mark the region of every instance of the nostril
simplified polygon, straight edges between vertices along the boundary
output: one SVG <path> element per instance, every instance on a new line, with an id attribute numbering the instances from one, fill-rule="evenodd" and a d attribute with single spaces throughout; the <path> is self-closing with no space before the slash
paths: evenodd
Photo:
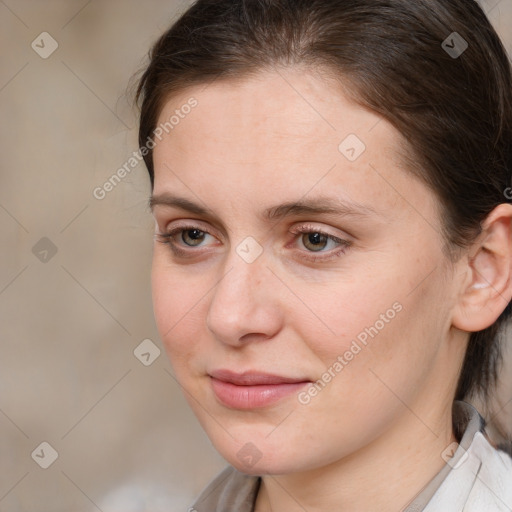
<path id="1" fill-rule="evenodd" d="M 259 341 L 265 341 L 271 338 L 272 338 L 272 336 L 264 334 L 265 333 L 248 333 L 240 338 L 241 343 L 242 342 Z"/>

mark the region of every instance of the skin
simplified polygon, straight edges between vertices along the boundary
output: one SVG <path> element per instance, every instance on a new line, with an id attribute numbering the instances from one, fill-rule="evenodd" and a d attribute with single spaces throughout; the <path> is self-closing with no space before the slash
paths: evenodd
<path id="1" fill-rule="evenodd" d="M 177 378 L 194 413 L 221 455 L 243 473 L 263 476 L 255 511 L 395 511 L 403 509 L 445 464 L 441 454 L 455 439 L 452 430 L 451 405 L 470 330 L 480 330 L 493 323 L 510 299 L 510 205 L 501 205 L 493 212 L 479 240 L 452 265 L 443 250 L 440 210 L 434 193 L 402 167 L 399 154 L 404 139 L 387 121 L 353 103 L 337 84 L 305 69 L 294 68 L 263 72 L 243 80 L 219 81 L 187 89 L 167 101 L 158 121 L 163 122 L 193 96 L 199 103 L 154 149 L 155 176 L 154 197 L 172 193 L 206 207 L 212 215 L 201 215 L 161 204 L 154 204 L 155 233 L 165 233 L 185 222 L 206 232 L 195 247 L 188 231 L 175 235 L 174 243 L 188 255 L 175 255 L 168 244 L 155 240 L 152 278 L 153 300 L 157 326 Z M 221 405 L 213 393 L 208 372 L 224 367 L 238 372 L 254 370 L 317 381 L 363 330 L 374 325 L 397 302 L 403 307 L 322 390 L 305 405 L 294 394 L 269 407 L 241 411 Z M 264 209 L 277 204 L 322 196 L 338 198 L 374 209 L 367 215 L 299 214 L 270 222 L 260 217 Z M 289 231 L 306 226 L 350 242 L 344 253 L 334 256 L 340 245 L 329 240 L 313 247 L 308 235 Z M 337 148 L 348 134 L 357 134 L 367 149 L 352 163 Z M 237 246 L 251 235 L 264 251 L 250 264 L 237 253 Z M 236 455 L 249 442 L 261 457 L 252 467 Z"/>

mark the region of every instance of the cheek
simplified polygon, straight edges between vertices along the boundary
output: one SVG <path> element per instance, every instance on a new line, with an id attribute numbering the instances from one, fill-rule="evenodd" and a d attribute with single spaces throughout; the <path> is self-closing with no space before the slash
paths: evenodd
<path id="1" fill-rule="evenodd" d="M 163 262 L 161 257 L 155 256 L 153 262 L 151 275 L 153 308 L 155 320 L 160 337 L 173 364 L 179 359 L 187 357 L 198 344 L 193 342 L 200 339 L 199 334 L 202 325 L 198 315 L 202 308 L 201 301 L 202 292 L 190 283 L 190 279 L 180 278 L 181 274 Z"/>
<path id="2" fill-rule="evenodd" d="M 304 340 L 308 340 L 309 347 L 326 369 L 337 375 L 342 371 L 357 377 L 357 368 L 366 375 L 368 370 L 376 365 L 386 369 L 386 374 L 392 377 L 395 370 L 402 371 L 410 362 L 434 356 L 448 323 L 448 315 L 439 311 L 439 304 L 446 304 L 441 275 L 432 275 L 420 286 L 415 289 L 422 275 L 427 275 L 430 269 L 406 268 L 402 265 L 401 269 L 388 268 L 387 276 L 382 273 L 369 279 L 340 283 L 313 298 L 314 310 L 322 321 L 315 324 L 322 329 L 316 331 L 302 319 Z M 350 365 L 350 373 L 344 370 Z M 326 371 L 317 366 L 317 371 Z"/>
<path id="3" fill-rule="evenodd" d="M 351 281 L 335 282 L 318 294 L 308 299 L 313 306 L 313 310 L 318 318 L 316 322 L 316 335 L 310 326 L 308 339 L 312 341 L 312 347 L 325 363 L 342 355 L 347 351 L 351 351 L 352 355 L 348 353 L 346 358 L 352 358 L 353 354 L 359 353 L 362 349 L 369 345 L 370 341 L 390 330 L 390 326 L 399 321 L 399 317 L 403 309 L 400 291 L 396 285 L 391 285 L 392 278 L 386 278 L 381 274 L 379 282 L 374 279 L 355 279 Z M 302 296 L 306 297 L 306 289 Z M 306 325 L 303 319 L 302 324 Z"/>
<path id="4" fill-rule="evenodd" d="M 170 329 L 176 320 L 176 295 L 168 276 L 168 272 L 165 272 L 157 257 L 154 256 L 151 274 L 151 282 L 153 309 L 156 323 L 159 331 L 160 337 L 165 340 L 165 333 Z"/>

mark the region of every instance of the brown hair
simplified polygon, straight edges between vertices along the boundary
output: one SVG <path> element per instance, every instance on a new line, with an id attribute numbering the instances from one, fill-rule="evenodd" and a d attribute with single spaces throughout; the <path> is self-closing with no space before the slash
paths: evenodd
<path id="1" fill-rule="evenodd" d="M 141 104 L 139 143 L 143 147 L 152 135 L 162 108 L 172 94 L 219 77 L 236 78 L 267 68 L 303 64 L 326 69 L 350 85 L 355 101 L 381 115 L 401 132 L 409 142 L 409 168 L 429 186 L 440 200 L 445 240 L 452 249 L 466 247 L 480 232 L 482 222 L 492 209 L 505 200 L 504 191 L 512 185 L 512 84 L 510 63 L 502 43 L 478 4 L 471 0 L 198 0 L 159 38 L 150 51 L 150 62 L 139 81 L 136 98 Z M 485 330 L 471 334 L 455 397 L 462 400 L 478 392 L 486 396 L 495 383 L 501 358 L 500 339 L 503 324 L 511 312 L 510 302 L 496 322 Z M 154 178 L 152 152 L 148 151 L 144 158 L 153 188 Z"/>

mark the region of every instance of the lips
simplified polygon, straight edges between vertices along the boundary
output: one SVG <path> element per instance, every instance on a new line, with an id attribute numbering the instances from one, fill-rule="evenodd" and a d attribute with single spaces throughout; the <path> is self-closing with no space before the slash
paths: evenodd
<path id="1" fill-rule="evenodd" d="M 238 409 L 249 409 L 265 407 L 275 403 L 299 390 L 312 381 L 302 378 L 288 377 L 254 371 L 239 373 L 224 369 L 209 372 L 212 388 L 216 397 L 222 404 L 228 407 Z"/>
<path id="2" fill-rule="evenodd" d="M 309 380 L 302 378 L 292 378 L 254 371 L 249 371 L 242 373 L 236 373 L 229 370 L 218 370 L 210 372 L 210 376 L 218 380 L 241 386 L 268 385 L 274 385 L 304 382 Z"/>

